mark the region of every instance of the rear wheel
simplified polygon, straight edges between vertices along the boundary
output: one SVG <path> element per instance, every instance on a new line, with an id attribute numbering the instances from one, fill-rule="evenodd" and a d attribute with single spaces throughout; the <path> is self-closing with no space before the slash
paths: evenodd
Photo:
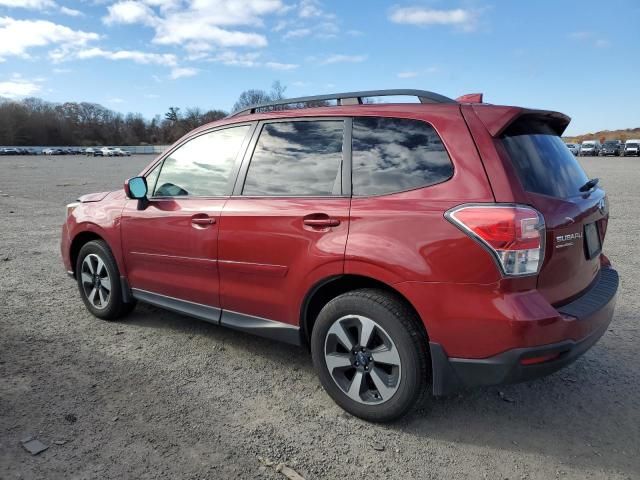
<path id="1" fill-rule="evenodd" d="M 323 387 L 336 403 L 351 414 L 370 421 L 383 422 L 397 419 L 409 411 L 424 391 L 429 375 L 427 345 L 427 339 L 414 312 L 399 298 L 380 290 L 364 289 L 346 293 L 333 299 L 322 309 L 312 331 L 311 346 L 313 362 Z"/>
<path id="2" fill-rule="evenodd" d="M 102 241 L 96 240 L 86 243 L 80 250 L 76 265 L 76 274 L 79 291 L 87 309 L 96 317 L 109 320 L 117 319 L 127 314 L 135 307 L 135 303 L 123 303 L 120 277 L 116 262 L 111 251 L 106 243 Z"/>

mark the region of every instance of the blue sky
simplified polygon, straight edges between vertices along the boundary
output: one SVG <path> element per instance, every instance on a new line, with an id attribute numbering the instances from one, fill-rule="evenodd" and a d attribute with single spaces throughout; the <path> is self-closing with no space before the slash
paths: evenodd
<path id="1" fill-rule="evenodd" d="M 472 92 L 483 92 L 487 102 L 560 110 L 573 118 L 568 134 L 640 126 L 640 1 L 634 0 L 519 1 L 445 0 L 381 1 L 253 0 L 0 0 L 0 96 L 15 98 L 34 95 L 51 101 L 92 101 L 122 112 L 139 112 L 148 117 L 165 112 L 169 106 L 230 109 L 242 90 L 253 88 L 268 89 L 275 79 L 287 86 L 287 97 L 343 91 L 388 88 L 422 88 L 453 97 Z"/>

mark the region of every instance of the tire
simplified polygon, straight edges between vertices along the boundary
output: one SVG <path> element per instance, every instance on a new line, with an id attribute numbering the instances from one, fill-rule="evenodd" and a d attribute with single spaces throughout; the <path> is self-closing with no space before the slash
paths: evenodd
<path id="1" fill-rule="evenodd" d="M 135 302 L 131 303 L 123 303 L 122 288 L 119 271 L 111 250 L 105 242 L 100 240 L 96 240 L 85 243 L 80 250 L 76 264 L 76 278 L 81 297 L 87 309 L 96 317 L 107 320 L 114 320 L 122 317 L 131 312 L 135 306 Z"/>
<path id="2" fill-rule="evenodd" d="M 421 397 L 430 378 L 429 357 L 427 348 L 428 342 L 419 320 L 415 314 L 403 300 L 382 290 L 370 289 L 360 289 L 340 295 L 326 304 L 317 317 L 311 336 L 311 350 L 314 367 L 324 388 L 332 399 L 342 408 L 353 415 L 372 422 L 389 422 L 404 416 Z M 366 345 L 360 345 L 363 330 L 372 332 Z M 345 343 L 351 343 L 351 349 L 347 349 Z M 330 373 L 328 362 L 332 365 Z"/>

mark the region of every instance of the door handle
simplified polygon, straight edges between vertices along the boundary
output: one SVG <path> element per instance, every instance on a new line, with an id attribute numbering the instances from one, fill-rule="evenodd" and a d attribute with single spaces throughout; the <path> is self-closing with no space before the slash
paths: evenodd
<path id="1" fill-rule="evenodd" d="M 341 224 L 340 220 L 333 218 L 306 218 L 302 221 L 305 225 L 317 228 L 335 227 Z"/>
<path id="2" fill-rule="evenodd" d="M 216 223 L 216 219 L 209 217 L 192 217 L 191 222 L 192 224 L 204 226 L 211 225 Z"/>

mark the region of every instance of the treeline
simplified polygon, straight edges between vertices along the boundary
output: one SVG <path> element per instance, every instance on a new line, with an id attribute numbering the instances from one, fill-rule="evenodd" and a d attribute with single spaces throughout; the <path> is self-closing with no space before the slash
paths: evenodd
<path id="1" fill-rule="evenodd" d="M 205 110 L 196 107 L 183 110 L 171 106 L 163 116 L 157 115 L 149 120 L 138 114 L 131 113 L 123 114 L 94 103 L 80 102 L 51 103 L 37 98 L 27 98 L 19 101 L 0 99 L 0 145 L 11 146 L 55 146 L 76 145 L 81 146 L 116 145 L 162 145 L 172 143 L 186 133 L 199 126 L 225 117 L 228 113 L 219 109 Z M 270 92 L 259 90 L 249 90 L 242 93 L 234 106 L 234 111 L 256 103 L 283 98 L 285 88 L 275 81 Z"/>

